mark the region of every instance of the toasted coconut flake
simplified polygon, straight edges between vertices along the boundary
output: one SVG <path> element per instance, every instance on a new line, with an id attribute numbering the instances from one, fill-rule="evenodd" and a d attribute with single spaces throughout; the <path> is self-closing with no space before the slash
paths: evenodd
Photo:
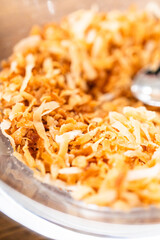
<path id="1" fill-rule="evenodd" d="M 123 112 L 127 117 L 130 117 L 131 116 L 140 120 L 145 121 L 145 120 L 150 121 L 154 120 L 156 117 L 156 113 L 153 111 L 149 111 L 144 107 L 135 108 L 131 107 L 124 107 Z"/>
<path id="2" fill-rule="evenodd" d="M 97 132 L 99 128 L 98 127 L 96 128 L 93 130 L 92 130 L 85 134 L 83 134 L 79 137 L 78 142 L 78 143 L 83 144 L 87 143 L 87 142 L 93 138 L 93 137 Z"/>
<path id="3" fill-rule="evenodd" d="M 73 131 L 67 132 L 61 135 L 56 135 L 56 139 L 55 137 L 56 142 L 60 144 L 60 143 L 64 141 L 64 139 L 68 139 L 68 141 L 71 141 L 75 139 L 75 137 L 76 137 L 82 134 L 83 133 L 79 130 L 75 130 Z"/>
<path id="4" fill-rule="evenodd" d="M 95 30 L 96 29 L 92 29 L 87 33 L 86 40 L 88 43 L 93 43 L 96 37 L 96 33 L 97 34 Z"/>
<path id="5" fill-rule="evenodd" d="M 118 122 L 113 123 L 112 126 L 112 127 L 118 130 L 122 136 L 126 137 L 130 142 L 134 142 L 134 137 L 133 136 L 129 131 L 122 123 L 117 121 Z"/>
<path id="6" fill-rule="evenodd" d="M 148 140 L 151 142 L 151 138 L 149 134 L 148 128 L 150 127 L 144 123 L 145 124 L 141 124 L 141 128 L 145 134 Z"/>
<path id="7" fill-rule="evenodd" d="M 159 169 L 160 159 L 160 115 L 158 110 L 150 111 L 132 97 L 130 91 L 131 80 L 139 70 L 151 65 L 155 70 L 160 60 L 159 47 L 160 33 L 160 20 L 157 14 L 146 11 L 139 11 L 131 9 L 125 12 L 113 11 L 106 13 L 97 12 L 97 8 L 89 10 L 81 10 L 67 16 L 59 23 L 51 23 L 41 28 L 34 27 L 31 31 L 33 35 L 23 40 L 15 46 L 13 55 L 2 64 L 2 70 L 0 74 L 0 104 L 1 112 L 0 116 L 1 128 L 4 135 L 9 138 L 14 149 L 14 156 L 25 163 L 33 170 L 36 177 L 42 181 L 70 192 L 75 199 L 83 200 L 88 203 L 111 207 L 115 209 L 126 209 L 152 204 L 160 205 L 159 191 L 160 187 Z"/>
<path id="8" fill-rule="evenodd" d="M 75 83 L 75 85 L 80 85 L 80 81 L 81 69 L 81 63 L 79 57 L 79 53 L 77 47 L 73 45 L 70 45 L 69 51 L 71 59 L 71 73 L 70 77 L 73 78 L 73 79 Z"/>
<path id="9" fill-rule="evenodd" d="M 104 119 L 100 118 L 96 117 L 98 118 L 94 118 L 93 117 L 92 122 L 96 122 L 99 123 L 103 121 L 103 120 Z"/>
<path id="10" fill-rule="evenodd" d="M 22 113 L 23 115 L 24 104 L 22 103 L 16 103 L 15 106 L 13 106 L 12 110 L 9 115 L 9 119 L 12 121 L 19 113 Z"/>
<path id="11" fill-rule="evenodd" d="M 67 132 L 61 135 L 56 135 L 55 140 L 59 145 L 59 156 L 64 157 L 65 157 L 68 150 L 68 146 L 69 142 L 75 139 L 76 137 L 81 135 L 83 133 L 79 130 L 72 130 L 74 131 Z"/>
<path id="12" fill-rule="evenodd" d="M 59 170 L 59 174 L 78 174 L 82 172 L 83 171 L 79 168 L 75 167 L 70 167 L 68 168 L 64 168 Z"/>
<path id="13" fill-rule="evenodd" d="M 93 66 L 92 65 L 90 61 L 87 57 L 88 56 L 84 56 L 83 65 L 83 69 L 88 79 L 89 80 L 93 80 L 97 77 L 97 73 Z"/>
<path id="14" fill-rule="evenodd" d="M 41 116 L 47 115 L 48 114 L 59 107 L 59 103 L 55 102 L 56 101 L 53 101 L 45 103 L 43 111 L 44 111 L 42 115 Z"/>
<path id="15" fill-rule="evenodd" d="M 104 138 L 102 138 L 100 139 L 93 144 L 91 144 L 91 145 L 93 152 L 96 152 L 100 143 L 101 143 Z"/>
<path id="16" fill-rule="evenodd" d="M 30 36 L 21 40 L 20 42 L 16 44 L 14 48 L 14 52 L 22 52 L 29 49 L 30 48 L 36 47 L 39 43 L 41 39 L 42 38 L 38 35 L 32 35 L 34 36 Z"/>
<path id="17" fill-rule="evenodd" d="M 36 130 L 40 137 L 44 140 L 45 146 L 48 152 L 50 153 L 49 147 L 50 147 L 49 139 L 48 139 L 44 126 L 42 122 L 42 115 L 45 110 L 49 110 L 48 109 L 52 111 L 59 107 L 59 104 L 58 103 L 53 101 L 54 102 L 47 103 L 43 102 L 38 109 L 34 111 L 33 116 L 33 123 L 36 129 Z M 49 109 L 50 107 L 52 109 Z"/>
<path id="18" fill-rule="evenodd" d="M 140 123 L 136 120 L 131 117 L 131 122 L 134 129 L 134 132 L 133 132 L 136 139 L 136 143 L 139 144 L 141 143 L 141 139 L 140 128 Z"/>
<path id="19" fill-rule="evenodd" d="M 78 12 L 74 13 L 69 16 L 69 21 L 71 28 L 71 30 L 76 37 L 77 38 L 78 38 L 82 39 L 84 36 L 86 30 L 89 26 L 92 21 L 93 17 L 94 17 L 94 13 L 93 10 L 87 11 L 81 10 Z"/>
<path id="20" fill-rule="evenodd" d="M 26 88 L 29 81 L 32 75 L 32 69 L 33 69 L 35 65 L 34 60 L 34 56 L 32 54 L 28 54 L 30 55 L 27 55 L 26 59 L 27 63 L 26 70 L 25 78 L 24 79 L 21 87 L 20 92 L 23 92 Z"/>
<path id="21" fill-rule="evenodd" d="M 154 159 L 158 162 L 160 162 L 160 148 L 158 148 L 154 153 L 152 156 L 152 160 L 154 160 Z"/>
<path id="22" fill-rule="evenodd" d="M 129 150 L 124 153 L 124 155 L 129 157 L 132 158 L 132 157 L 136 157 L 140 159 L 147 159 L 147 161 L 149 157 L 148 157 L 147 153 L 142 152 L 142 148 L 140 147 L 134 150 Z"/>
<path id="23" fill-rule="evenodd" d="M 30 104 L 26 109 L 23 114 L 23 117 L 27 117 L 28 113 L 29 113 L 36 102 L 36 101 L 37 100 L 33 99 Z"/>
<path id="24" fill-rule="evenodd" d="M 12 61 L 11 64 L 10 68 L 11 72 L 16 72 L 17 71 L 17 67 L 18 65 L 17 61 Z"/>
<path id="25" fill-rule="evenodd" d="M 134 181 L 139 180 L 145 178 L 150 179 L 148 178 L 153 178 L 157 177 L 158 173 L 159 175 L 160 169 L 160 165 L 158 162 L 156 165 L 150 168 L 135 170 L 131 170 L 128 172 L 127 179 L 129 181 Z"/>
<path id="26" fill-rule="evenodd" d="M 113 21 L 103 22 L 101 25 L 101 27 L 106 30 L 114 32 L 117 32 L 120 28 L 121 26 L 118 20 L 117 21 L 115 20 L 116 21 L 111 20 Z"/>
<path id="27" fill-rule="evenodd" d="M 56 166 L 52 164 L 51 167 L 51 175 L 53 179 L 56 179 L 58 175 L 59 171 L 59 170 L 58 166 Z"/>
<path id="28" fill-rule="evenodd" d="M 3 99 L 8 102 L 10 102 L 11 98 L 12 98 L 12 94 L 9 92 L 7 92 L 3 94 L 2 99 Z"/>
<path id="29" fill-rule="evenodd" d="M 109 112 L 109 119 L 111 124 L 113 124 L 117 122 L 121 122 L 123 125 L 127 125 L 128 128 L 128 122 L 126 117 L 120 113 L 116 112 Z"/>
<path id="30" fill-rule="evenodd" d="M 32 167 L 32 169 L 35 165 L 35 163 L 34 159 L 31 155 L 28 149 L 28 141 L 26 141 L 24 148 L 23 146 L 24 156 L 28 166 Z"/>
<path id="31" fill-rule="evenodd" d="M 102 102 L 110 101 L 114 99 L 114 95 L 111 93 L 107 93 L 105 94 L 104 94 L 99 97 L 99 101 Z"/>
<path id="32" fill-rule="evenodd" d="M 154 2 L 149 2 L 146 6 L 146 10 L 147 12 L 152 14 L 158 18 L 160 18 L 160 8 L 158 4 Z"/>

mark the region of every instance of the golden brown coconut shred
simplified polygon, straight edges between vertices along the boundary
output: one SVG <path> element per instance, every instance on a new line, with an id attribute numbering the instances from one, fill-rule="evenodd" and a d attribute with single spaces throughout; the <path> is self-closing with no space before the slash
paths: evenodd
<path id="1" fill-rule="evenodd" d="M 131 80 L 138 70 L 148 65 L 156 66 L 160 60 L 160 19 L 153 14 L 132 9 L 124 13 L 114 11 L 107 13 L 102 13 L 91 10 L 81 10 L 68 16 L 59 24 L 51 23 L 42 28 L 33 27 L 30 36 L 20 41 L 14 48 L 13 53 L 7 61 L 3 62 L 3 68 L 0 74 L 1 124 L 1 129 L 4 135 L 8 137 L 14 149 L 14 155 L 34 170 L 35 176 L 41 178 L 45 182 L 54 184 L 59 187 L 67 189 L 75 199 L 102 206 L 109 206 L 115 209 L 127 209 L 138 206 L 145 206 L 151 204 L 160 205 L 160 120 L 158 111 L 149 111 L 139 102 L 133 98 L 130 92 Z"/>

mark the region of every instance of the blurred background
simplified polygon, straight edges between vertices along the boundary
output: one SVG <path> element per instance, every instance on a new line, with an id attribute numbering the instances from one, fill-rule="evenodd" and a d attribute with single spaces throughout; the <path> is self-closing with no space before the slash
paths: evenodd
<path id="1" fill-rule="evenodd" d="M 139 8 L 143 8 L 148 2 L 152 2 L 151 0 L 107 0 L 83 0 L 79 1 L 75 0 L 10 0 L 8 1 L 4 0 L 0 0 L 0 24 L 1 22 L 0 29 L 0 60 L 7 57 L 11 52 L 12 48 L 16 42 L 27 35 L 32 25 L 37 24 L 41 25 L 48 22 L 55 21 L 59 21 L 62 17 L 71 12 L 80 9 L 85 8 L 89 8 L 94 5 L 98 6 L 100 10 L 107 11 L 114 9 L 118 9 L 123 10 L 128 8 L 132 5 L 136 5 Z M 160 3 L 160 0 L 154 0 L 153 2 Z"/>

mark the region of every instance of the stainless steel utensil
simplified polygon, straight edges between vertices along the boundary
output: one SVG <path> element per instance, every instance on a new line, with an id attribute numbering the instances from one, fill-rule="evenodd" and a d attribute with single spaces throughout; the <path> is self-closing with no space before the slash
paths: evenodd
<path id="1" fill-rule="evenodd" d="M 141 101 L 146 104 L 152 106 L 156 107 L 160 107 L 160 65 L 154 70 L 146 69 L 142 70 L 138 73 L 137 74 L 133 80 L 131 87 L 131 90 L 134 96 Z"/>

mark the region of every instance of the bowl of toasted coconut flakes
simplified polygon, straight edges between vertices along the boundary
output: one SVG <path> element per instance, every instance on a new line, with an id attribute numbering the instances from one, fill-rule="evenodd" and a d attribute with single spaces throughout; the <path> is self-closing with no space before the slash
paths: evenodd
<path id="1" fill-rule="evenodd" d="M 160 110 L 146 105 L 134 98 L 130 89 L 133 78 L 140 70 L 148 66 L 157 66 L 160 62 L 160 1 L 151 2 L 147 1 L 120 1 L 94 0 L 76 1 L 28 0 L 24 1 L 18 0 L 9 2 L 2 0 L 0 14 L 1 25 L 0 30 L 0 57 L 1 61 L 0 80 L 0 210 L 11 218 L 31 229 L 47 237 L 58 240 L 67 239 L 92 240 L 116 238 L 123 239 L 150 237 L 160 236 Z"/>

